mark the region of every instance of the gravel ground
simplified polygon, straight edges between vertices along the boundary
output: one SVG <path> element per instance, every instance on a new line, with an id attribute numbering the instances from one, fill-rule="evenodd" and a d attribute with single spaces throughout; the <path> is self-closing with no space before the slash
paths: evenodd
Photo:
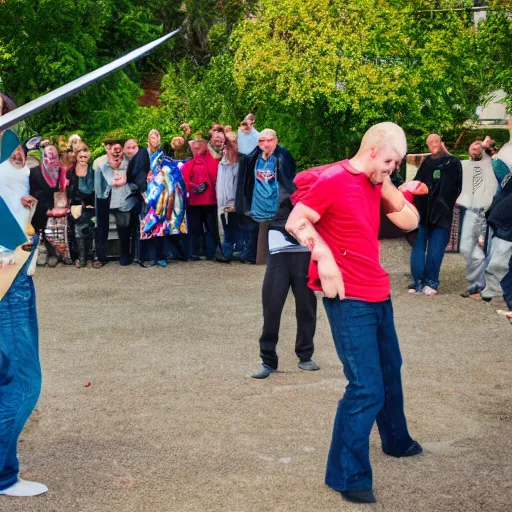
<path id="1" fill-rule="evenodd" d="M 23 477 L 44 482 L 51 490 L 46 496 L 24 499 L 0 497 L 1 512 L 169 512 L 293 512 L 366 510 L 370 507 L 347 504 L 322 483 L 335 408 L 346 384 L 333 345 L 324 309 L 320 307 L 315 357 L 322 371 L 309 373 L 298 370 L 293 348 L 295 327 L 293 302 L 290 297 L 283 316 L 280 346 L 281 371 L 262 382 L 247 377 L 259 363 L 257 339 L 261 328 L 260 290 L 265 267 L 231 264 L 174 262 L 166 269 L 121 268 L 113 262 L 100 270 L 65 267 L 39 269 L 36 276 L 44 382 L 41 400 L 23 435 L 20 450 Z M 377 431 L 372 434 L 371 448 L 377 511 L 511 511 L 512 489 L 512 392 L 510 384 L 512 326 L 494 311 L 501 306 L 473 302 L 458 296 L 465 283 L 461 256 L 448 254 L 443 267 L 441 293 L 438 297 L 409 296 L 406 292 L 409 249 L 404 241 L 385 241 L 382 251 L 384 265 L 391 274 L 397 326 L 404 360 L 403 373 L 407 415 L 411 433 L 425 447 L 423 456 L 402 460 L 386 457 L 380 450 Z"/>

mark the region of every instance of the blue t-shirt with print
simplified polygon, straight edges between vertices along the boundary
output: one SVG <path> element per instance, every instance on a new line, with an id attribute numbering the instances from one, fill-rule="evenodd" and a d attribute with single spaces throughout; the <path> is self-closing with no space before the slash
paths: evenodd
<path id="1" fill-rule="evenodd" d="M 253 219 L 259 222 L 273 219 L 276 215 L 278 204 L 278 199 L 279 193 L 275 165 L 275 157 L 272 155 L 266 160 L 260 155 L 256 163 L 255 170 L 255 183 L 254 187 L 250 214 Z"/>

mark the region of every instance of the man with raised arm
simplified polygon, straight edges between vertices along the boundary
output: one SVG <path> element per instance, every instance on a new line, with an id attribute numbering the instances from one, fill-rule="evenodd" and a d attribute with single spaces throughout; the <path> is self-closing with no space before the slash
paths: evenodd
<path id="1" fill-rule="evenodd" d="M 286 228 L 299 242 L 310 249 L 309 287 L 324 294 L 324 303 L 338 354 L 342 362 L 348 383 L 343 399 L 339 402 L 327 467 L 326 484 L 341 493 L 344 500 L 363 503 L 375 503 L 372 487 L 372 472 L 369 457 L 369 436 L 376 419 L 384 453 L 395 457 L 412 456 L 422 452 L 421 446 L 409 436 L 404 411 L 400 370 L 402 361 L 393 319 L 389 276 L 380 265 L 378 238 L 381 206 L 393 223 L 405 231 L 417 228 L 419 216 L 413 205 L 405 199 L 404 194 L 415 193 L 415 182 L 402 185 L 403 193 L 393 186 L 389 177 L 406 154 L 406 139 L 403 130 L 394 123 L 380 123 L 370 128 L 363 137 L 359 151 L 352 159 L 339 162 L 324 170 L 300 199 L 289 217 Z"/>

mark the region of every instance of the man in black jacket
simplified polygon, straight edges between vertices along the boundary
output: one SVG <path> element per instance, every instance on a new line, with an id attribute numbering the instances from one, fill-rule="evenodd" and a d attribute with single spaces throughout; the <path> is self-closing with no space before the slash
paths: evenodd
<path id="1" fill-rule="evenodd" d="M 420 167 L 414 179 L 425 183 L 429 189 L 429 194 L 415 197 L 415 205 L 420 214 L 420 225 L 418 234 L 411 253 L 411 271 L 414 280 L 409 287 L 409 293 L 422 293 L 426 295 L 436 295 L 439 284 L 439 274 L 444 254 L 450 235 L 455 203 L 461 191 L 462 185 L 462 167 L 460 161 L 446 151 L 439 135 L 433 133 L 427 137 L 427 145 L 431 154 L 425 160 Z"/>
<path id="2" fill-rule="evenodd" d="M 281 315 L 291 285 L 295 298 L 297 325 L 296 346 L 295 351 L 300 361 L 299 368 L 306 370 L 318 370 L 319 366 L 311 359 L 314 350 L 313 339 L 316 327 L 316 313 L 317 301 L 313 291 L 307 287 L 307 277 L 310 258 L 310 253 L 285 231 L 285 225 L 293 206 L 289 197 L 295 189 L 294 180 L 296 171 L 294 159 L 286 149 L 279 145 L 275 130 L 265 129 L 259 134 L 258 147 L 240 162 L 236 199 L 236 211 L 240 214 L 248 216 L 254 221 L 259 222 L 270 221 L 269 236 L 269 256 L 262 291 L 263 314 L 264 322 L 260 341 L 260 355 L 262 359 L 262 366 L 251 377 L 259 379 L 265 378 L 278 369 L 278 357 L 276 353 Z"/>

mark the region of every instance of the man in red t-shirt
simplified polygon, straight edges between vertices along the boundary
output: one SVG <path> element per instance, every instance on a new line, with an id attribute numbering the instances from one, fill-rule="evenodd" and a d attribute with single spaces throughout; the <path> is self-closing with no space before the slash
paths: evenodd
<path id="1" fill-rule="evenodd" d="M 404 412 L 400 369 L 402 361 L 393 319 L 389 276 L 380 265 L 378 237 L 381 205 L 392 222 L 405 231 L 415 229 L 418 224 L 418 212 L 391 183 L 390 176 L 407 152 L 404 130 L 392 123 L 380 123 L 367 131 L 354 158 L 334 164 L 320 174 L 309 190 L 302 196 L 289 217 L 286 228 L 300 243 L 309 247 L 311 254 L 309 285 L 312 289 L 325 292 L 324 303 L 338 354 L 342 362 L 348 383 L 344 397 L 339 403 L 328 461 L 326 477 L 326 484 L 342 493 L 343 500 L 355 502 L 373 503 L 372 474 L 369 456 L 369 435 L 376 419 L 384 452 L 395 457 L 409 456 L 421 453 L 421 446 L 409 436 Z"/>

